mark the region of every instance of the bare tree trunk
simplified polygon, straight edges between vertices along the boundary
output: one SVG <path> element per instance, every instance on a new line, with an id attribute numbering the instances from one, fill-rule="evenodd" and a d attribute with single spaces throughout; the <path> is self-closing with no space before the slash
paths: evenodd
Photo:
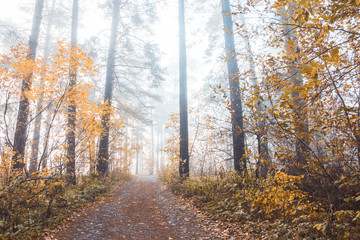
<path id="1" fill-rule="evenodd" d="M 292 90 L 292 96 L 294 103 L 294 118 L 295 138 L 296 158 L 296 162 L 292 163 L 291 169 L 289 169 L 290 173 L 295 175 L 307 173 L 306 167 L 307 163 L 309 139 L 308 136 L 308 126 L 307 117 L 304 98 L 300 95 L 299 88 L 303 86 L 303 79 L 298 71 L 298 63 L 296 59 L 295 60 L 291 60 L 289 72 L 289 76 L 291 77 L 291 82 L 294 87 Z M 288 24 L 289 20 L 282 14 L 282 21 L 285 26 L 284 30 L 285 32 L 285 37 L 287 52 L 290 54 L 298 54 L 299 48 L 297 42 L 297 38 L 293 31 L 292 27 Z M 292 7 L 290 6 L 290 11 L 292 11 Z"/>
<path id="2" fill-rule="evenodd" d="M 69 96 L 70 100 L 68 108 L 68 113 L 67 136 L 67 158 L 66 171 L 68 181 L 72 184 L 76 184 L 76 170 L 75 161 L 76 153 L 75 155 L 76 147 L 76 132 L 75 134 L 76 126 L 75 122 L 76 120 L 76 104 L 74 96 L 75 94 L 77 74 L 77 62 L 72 56 L 70 61 L 69 76 Z M 71 37 L 71 51 L 74 51 L 77 46 L 77 41 L 78 19 L 78 10 L 79 0 L 73 0 L 72 18 Z"/>
<path id="3" fill-rule="evenodd" d="M 268 141 L 265 130 L 264 107 L 260 97 L 259 90 L 256 94 L 257 100 L 256 102 L 257 106 L 258 116 L 259 120 L 257 122 L 258 132 L 256 133 L 258 145 L 258 149 L 259 159 L 257 163 L 257 167 L 256 174 L 259 177 L 266 177 L 271 166 L 271 160 L 269 152 Z M 243 14 L 240 14 L 240 18 L 243 28 L 242 28 L 245 32 L 244 38 L 246 47 L 247 53 L 250 69 L 250 76 L 252 84 L 255 88 L 258 87 L 258 83 L 257 79 L 255 66 L 250 43 L 249 37 L 247 31 L 246 22 L 244 18 Z"/>
<path id="4" fill-rule="evenodd" d="M 154 169 L 155 165 L 154 167 L 155 162 L 154 155 L 154 125 L 152 120 L 151 125 L 151 136 L 152 140 L 151 149 L 151 162 L 150 171 L 150 175 L 153 175 L 154 173 Z"/>
<path id="5" fill-rule="evenodd" d="M 160 169 L 160 127 L 161 125 L 158 121 L 156 135 L 157 142 L 156 145 L 157 143 L 156 156 L 156 173 L 158 173 Z"/>
<path id="6" fill-rule="evenodd" d="M 245 133 L 243 125 L 242 106 L 240 93 L 239 80 L 239 71 L 236 59 L 236 55 L 235 48 L 233 32 L 233 24 L 229 0 L 222 0 L 222 10 L 223 22 L 225 30 L 224 32 L 226 53 L 228 73 L 229 84 L 230 90 L 230 97 L 232 112 L 231 116 L 232 128 L 233 145 L 234 161 L 234 166 L 235 170 L 239 173 L 246 173 L 245 145 Z"/>
<path id="7" fill-rule="evenodd" d="M 40 137 L 42 121 L 43 102 L 44 94 L 43 81 L 43 77 L 42 77 L 40 82 L 41 94 L 37 104 L 36 115 L 34 126 L 34 130 L 32 146 L 31 145 L 32 151 L 30 165 L 29 170 L 30 174 L 39 170 L 37 159 L 38 159 L 39 146 L 40 142 Z M 50 16 L 46 29 L 46 35 L 45 40 L 43 57 L 45 61 L 44 65 L 46 66 L 49 58 L 50 50 L 51 31 L 53 24 L 53 17 L 55 8 L 56 0 L 53 0 L 52 3 L 50 12 Z"/>
<path id="8" fill-rule="evenodd" d="M 119 0 L 113 0 L 112 26 L 110 40 L 107 67 L 105 88 L 104 101 L 104 105 L 110 108 L 111 106 L 113 88 L 113 84 L 115 65 L 116 44 L 117 36 L 117 31 L 119 20 L 119 12 L 120 4 Z M 110 114 L 109 109 L 105 109 L 103 112 L 101 121 L 102 129 L 100 140 L 98 156 L 97 169 L 99 175 L 104 176 L 108 171 L 109 151 L 108 153 L 109 143 L 109 132 Z"/>
<path id="9" fill-rule="evenodd" d="M 126 127 L 125 130 L 125 146 L 124 151 L 125 149 L 124 155 L 124 159 L 125 163 L 128 163 L 128 149 L 129 151 L 128 142 L 128 131 Z"/>
<path id="10" fill-rule="evenodd" d="M 46 133 L 44 141 L 44 147 L 43 152 L 40 159 L 39 164 L 40 165 L 42 165 L 42 169 L 45 169 L 43 168 L 47 167 L 48 152 L 48 148 L 50 135 L 52 125 L 51 122 L 52 116 L 50 112 L 51 108 L 48 108 L 49 112 L 46 121 L 47 124 L 48 122 L 48 126 L 46 130 Z"/>
<path id="11" fill-rule="evenodd" d="M 180 108 L 180 154 L 179 173 L 181 177 L 189 177 L 189 162 L 188 137 L 188 121 L 187 98 L 187 71 L 186 48 L 185 25 L 184 0 L 179 0 L 179 4 L 178 8 L 179 12 L 179 75 L 179 79 L 180 101 L 179 100 Z"/>
<path id="12" fill-rule="evenodd" d="M 140 145 L 139 140 L 139 123 L 136 125 L 138 125 L 136 131 L 136 137 L 135 135 L 136 139 L 136 175 L 138 175 L 140 171 L 139 170 L 139 164 L 140 166 L 139 160 L 140 162 L 139 157 L 139 143 Z"/>
<path id="13" fill-rule="evenodd" d="M 13 169 L 18 170 L 23 170 L 25 166 L 24 158 L 25 156 L 25 150 L 27 135 L 28 120 L 29 110 L 29 100 L 27 94 L 31 87 L 32 83 L 32 73 L 31 73 L 23 79 L 21 90 L 21 96 L 18 113 L 14 138 L 13 150 L 15 154 L 12 159 L 13 163 Z M 40 30 L 44 0 L 37 0 L 35 7 L 32 28 L 29 43 L 29 47 L 30 51 L 27 57 L 30 59 L 35 60 L 38 41 Z"/>
<path id="14" fill-rule="evenodd" d="M 160 149 L 163 149 L 164 147 L 164 141 L 165 143 L 164 137 L 165 139 L 164 134 L 164 129 L 162 125 L 160 135 Z M 162 151 L 160 151 L 160 168 L 162 168 L 165 164 L 164 156 L 164 152 Z"/>

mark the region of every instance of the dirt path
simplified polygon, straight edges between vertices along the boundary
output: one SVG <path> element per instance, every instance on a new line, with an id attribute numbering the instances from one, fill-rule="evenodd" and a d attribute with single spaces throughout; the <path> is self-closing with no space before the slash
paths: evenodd
<path id="1" fill-rule="evenodd" d="M 184 201 L 174 196 L 154 177 L 137 177 L 136 179 L 116 189 L 110 197 L 105 200 L 81 211 L 77 216 L 67 223 L 54 235 L 49 239 L 67 240 L 74 239 L 78 240 L 97 239 L 105 240 L 110 239 L 168 239 L 240 239 L 228 230 L 224 230 L 221 224 L 199 214 L 193 209 L 189 208 Z"/>

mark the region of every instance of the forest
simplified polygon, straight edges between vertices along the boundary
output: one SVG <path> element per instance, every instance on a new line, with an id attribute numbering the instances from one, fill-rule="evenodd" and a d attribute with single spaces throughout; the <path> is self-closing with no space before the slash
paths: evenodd
<path id="1" fill-rule="evenodd" d="M 217 0 L 181 0 L 175 1 L 157 0 L 4 0 L 0 15 L 0 239 L 277 239 L 360 239 L 360 0 Z"/>

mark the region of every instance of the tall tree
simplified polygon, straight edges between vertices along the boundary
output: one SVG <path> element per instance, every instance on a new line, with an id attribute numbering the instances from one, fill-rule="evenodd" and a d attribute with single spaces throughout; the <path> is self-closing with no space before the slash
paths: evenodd
<path id="1" fill-rule="evenodd" d="M 268 140 L 266 136 L 265 127 L 264 110 L 264 106 L 261 100 L 260 91 L 257 89 L 255 89 L 255 97 L 257 98 L 256 103 L 257 116 L 258 120 L 256 124 L 258 128 L 256 134 L 258 145 L 258 149 L 259 159 L 257 163 L 257 167 L 256 174 L 259 177 L 266 177 L 270 166 L 270 161 L 271 161 L 269 153 Z M 245 33 L 244 36 L 245 44 L 250 70 L 250 79 L 252 84 L 255 88 L 259 88 L 258 78 L 257 78 L 254 60 L 251 48 L 246 22 L 243 14 L 240 14 L 240 20 L 242 25 L 242 29 Z"/>
<path id="2" fill-rule="evenodd" d="M 246 172 L 245 145 L 245 135 L 243 123 L 242 106 L 239 83 L 239 71 L 236 59 L 235 42 L 234 44 L 233 27 L 232 14 L 230 6 L 229 0 L 221 0 L 222 6 L 222 13 L 224 29 L 225 44 L 226 54 L 226 59 L 228 71 L 228 76 L 230 91 L 230 97 L 232 113 L 231 116 L 232 128 L 233 146 L 234 168 L 238 173 L 242 173 Z"/>
<path id="3" fill-rule="evenodd" d="M 136 145 L 136 175 L 140 174 L 140 151 L 139 153 L 140 149 L 140 142 L 139 129 L 140 125 L 138 121 L 137 123 L 136 132 L 135 131 Z"/>
<path id="4" fill-rule="evenodd" d="M 67 137 L 67 173 L 68 181 L 73 184 L 76 184 L 75 165 L 75 154 L 76 140 L 75 133 L 76 123 L 75 125 L 76 117 L 76 104 L 74 96 L 76 90 L 77 68 L 77 63 L 75 58 L 71 56 L 69 71 L 69 95 L 70 99 L 68 109 Z M 78 19 L 78 10 L 79 0 L 73 0 L 72 18 L 71 35 L 71 52 L 76 51 L 77 43 Z"/>
<path id="5" fill-rule="evenodd" d="M 293 123 L 294 121 L 295 146 L 296 156 L 296 162 L 291 163 L 291 169 L 289 169 L 290 173 L 295 174 L 306 174 L 307 157 L 309 149 L 309 129 L 306 110 L 305 101 L 302 95 L 300 94 L 303 87 L 303 79 L 299 70 L 299 62 L 295 56 L 300 54 L 299 49 L 296 33 L 294 31 L 294 27 L 290 24 L 293 24 L 288 16 L 290 16 L 294 10 L 293 4 L 290 4 L 287 11 L 282 14 L 281 19 L 284 25 L 285 43 L 286 52 L 289 54 L 288 59 L 289 63 L 288 77 L 290 80 L 291 87 L 292 97 L 294 104 L 293 108 L 294 116 Z"/>
<path id="6" fill-rule="evenodd" d="M 189 177 L 189 161 L 188 138 L 188 127 L 187 92 L 187 72 L 186 49 L 185 24 L 184 0 L 179 0 L 178 4 L 179 16 L 179 75 L 180 105 L 180 155 L 179 172 L 181 177 Z"/>
<path id="7" fill-rule="evenodd" d="M 22 170 L 25 165 L 24 160 L 25 150 L 27 135 L 28 119 L 29 113 L 29 99 L 26 93 L 30 90 L 32 83 L 32 72 L 24 78 L 22 83 L 18 113 L 14 138 L 13 150 L 15 154 L 12 159 L 13 163 L 13 169 L 18 170 Z M 36 0 L 35 8 L 34 13 L 31 33 L 29 43 L 29 52 L 27 57 L 32 60 L 35 60 L 38 41 L 40 30 L 44 0 Z"/>
<path id="8" fill-rule="evenodd" d="M 43 105 L 44 95 L 43 81 L 43 77 L 42 76 L 40 84 L 40 88 L 42 88 L 41 94 L 37 104 L 36 112 L 36 116 L 34 125 L 35 127 L 33 135 L 33 139 L 31 147 L 31 158 L 30 163 L 29 172 L 32 173 L 38 170 L 37 168 L 38 166 L 38 161 L 37 163 L 39 149 L 42 120 Z M 50 15 L 46 28 L 46 33 L 45 40 L 43 57 L 45 60 L 44 66 L 45 65 L 47 64 L 50 52 L 50 48 L 51 32 L 53 25 L 53 20 L 56 1 L 57 0 L 53 0 L 51 6 Z"/>
<path id="9" fill-rule="evenodd" d="M 110 115 L 111 117 L 110 110 L 112 98 L 113 87 L 115 64 L 116 44 L 117 36 L 117 32 L 119 21 L 119 16 L 120 0 L 113 0 L 112 24 L 107 63 L 106 80 L 105 86 L 104 101 L 104 105 L 105 107 L 103 111 L 101 122 L 102 129 L 100 138 L 98 156 L 97 167 L 98 175 L 103 176 L 108 172 L 109 150 L 108 152 L 109 144 L 109 131 Z"/>
<path id="10" fill-rule="evenodd" d="M 155 166 L 153 165 L 157 163 L 156 162 L 154 156 L 155 145 L 154 144 L 154 122 L 152 119 L 151 124 L 151 158 L 150 165 L 149 174 L 152 175 L 155 173 L 156 173 L 156 164 Z M 151 117 L 153 118 L 153 113 Z M 155 171 L 154 169 L 155 167 Z"/>

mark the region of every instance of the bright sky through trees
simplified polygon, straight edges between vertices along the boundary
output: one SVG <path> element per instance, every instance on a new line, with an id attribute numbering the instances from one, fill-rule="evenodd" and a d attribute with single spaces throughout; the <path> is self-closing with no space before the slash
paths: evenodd
<path id="1" fill-rule="evenodd" d="M 199 4 L 193 3 L 191 5 L 187 2 L 185 6 L 187 9 L 186 17 L 188 26 L 186 30 L 187 31 L 189 72 L 189 96 L 192 96 L 201 86 L 206 75 L 213 66 L 213 62 L 209 64 L 209 60 L 203 57 L 208 45 L 208 34 L 204 32 L 207 20 L 204 16 L 205 12 L 200 12 L 192 10 Z M 154 30 L 152 36 L 148 36 L 151 41 L 159 46 L 162 56 L 161 65 L 168 70 L 168 76 L 166 80 L 166 85 L 177 87 L 178 46 L 177 13 L 177 1 L 166 1 L 166 3 L 161 3 L 161 6 L 158 10 L 158 20 L 152 27 Z M 86 4 L 80 9 L 79 20 L 78 41 L 80 45 L 86 40 L 94 36 L 98 37 L 104 41 L 107 41 L 110 31 L 109 23 L 111 20 L 110 16 L 105 16 L 104 11 L 96 6 L 103 1 L 86 1 Z M 3 0 L 6 7 L 0 9 L 1 19 L 4 22 L 11 22 L 16 26 L 24 29 L 23 36 L 27 39 L 28 32 L 32 17 L 33 6 L 32 1 L 16 0 Z M 26 11 L 22 10 L 25 7 Z"/>

